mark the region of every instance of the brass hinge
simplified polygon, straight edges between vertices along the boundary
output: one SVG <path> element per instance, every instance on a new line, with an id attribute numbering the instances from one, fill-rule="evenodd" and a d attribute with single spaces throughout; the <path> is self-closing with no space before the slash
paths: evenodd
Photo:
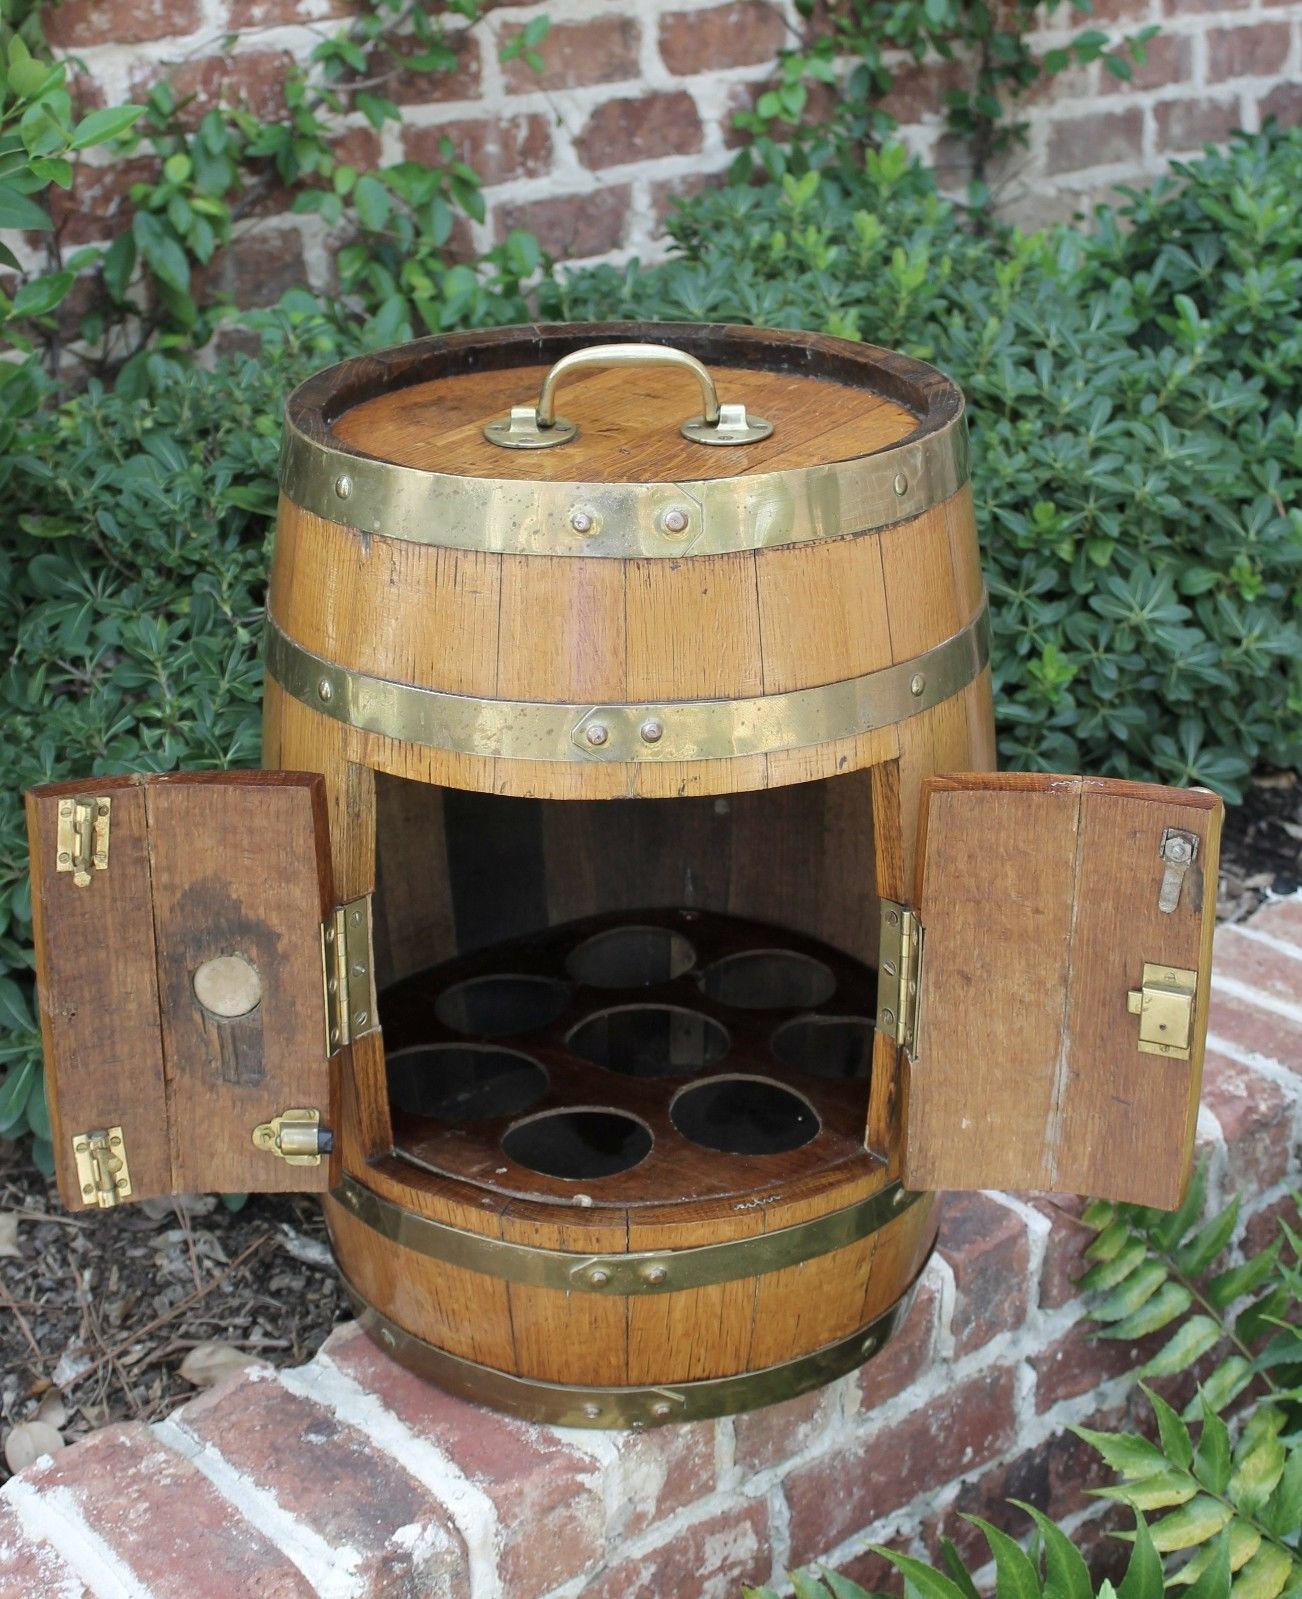
<path id="1" fill-rule="evenodd" d="M 108 869 L 111 814 L 111 798 L 107 796 L 69 798 L 58 802 L 56 848 L 56 872 L 72 872 L 75 887 L 86 887 L 91 883 L 91 870 L 104 871 Z"/>
<path id="2" fill-rule="evenodd" d="M 131 1197 L 132 1187 L 122 1126 L 116 1125 L 75 1135 L 73 1139 L 73 1151 L 78 1184 L 83 1198 L 101 1208 L 110 1208 Z"/>
<path id="3" fill-rule="evenodd" d="M 319 1166 L 321 1155 L 333 1151 L 333 1132 L 320 1126 L 320 1111 L 315 1108 L 294 1108 L 285 1110 L 266 1123 L 260 1124 L 253 1129 L 252 1140 L 255 1147 L 284 1160 L 290 1165 Z"/>
<path id="4" fill-rule="evenodd" d="M 890 1036 L 916 1060 L 918 1014 L 921 994 L 924 930 L 915 913 L 902 904 L 884 899 L 881 903 L 881 922 L 876 1030 Z"/>
<path id="5" fill-rule="evenodd" d="M 326 1054 L 331 1057 L 343 1046 L 378 1028 L 372 941 L 371 896 L 365 895 L 339 906 L 321 928 L 322 960 L 326 1015 Z"/>
<path id="6" fill-rule="evenodd" d="M 1188 1060 L 1190 1056 L 1197 977 L 1196 971 L 1145 962 L 1143 966 L 1142 987 L 1127 994 L 1127 1009 L 1140 1017 L 1138 1047 L 1141 1052 Z"/>

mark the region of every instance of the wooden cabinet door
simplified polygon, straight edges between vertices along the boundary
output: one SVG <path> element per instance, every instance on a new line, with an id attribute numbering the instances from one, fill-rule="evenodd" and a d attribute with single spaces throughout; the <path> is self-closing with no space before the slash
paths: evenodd
<path id="1" fill-rule="evenodd" d="M 911 1188 L 995 1188 L 1072 1192 L 1172 1209 L 1180 1202 L 1191 1165 L 1206 1024 L 1223 803 L 1214 794 L 1120 781 L 1027 774 L 967 774 L 928 779 L 921 800 L 916 907 L 922 933 L 919 1003 L 909 1061 L 903 1176 Z"/>
<path id="2" fill-rule="evenodd" d="M 331 1179 L 330 1132 L 336 1125 L 337 1075 L 327 1039 L 322 935 L 334 903 L 322 777 L 280 771 L 93 778 L 38 788 L 27 796 L 39 1000 L 56 1166 L 62 1199 L 72 1209 L 188 1191 L 252 1192 L 326 1189 Z"/>

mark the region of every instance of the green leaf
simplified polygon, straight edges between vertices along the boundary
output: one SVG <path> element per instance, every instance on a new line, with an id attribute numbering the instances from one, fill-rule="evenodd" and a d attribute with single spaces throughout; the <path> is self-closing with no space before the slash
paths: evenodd
<path id="1" fill-rule="evenodd" d="M 1137 1340 L 1161 1329 L 1189 1309 L 1193 1302 L 1191 1293 L 1180 1284 L 1168 1281 L 1132 1314 L 1099 1331 L 1098 1338 L 1117 1340 Z"/>
<path id="2" fill-rule="evenodd" d="M 364 227 L 373 232 L 380 232 L 388 222 L 391 211 L 391 196 L 387 188 L 376 179 L 368 174 L 360 178 L 354 188 L 352 198 L 359 219 Z"/>
<path id="3" fill-rule="evenodd" d="M 1043 1599 L 1093 1599 L 1093 1586 L 1085 1560 L 1071 1540 L 1051 1519 L 1033 1506 L 1023 1501 L 1013 1500 L 1015 1504 L 1032 1518 L 1040 1534 L 1044 1546 L 1046 1574 Z"/>
<path id="4" fill-rule="evenodd" d="M 14 297 L 13 312 L 14 316 L 36 316 L 43 315 L 54 309 L 66 296 L 75 280 L 72 272 L 58 272 L 48 274 L 24 284 Z"/>
<path id="5" fill-rule="evenodd" d="M 1141 1372 L 1142 1377 L 1168 1376 L 1186 1370 L 1218 1343 L 1222 1336 L 1222 1328 L 1211 1318 L 1201 1313 L 1188 1318 L 1159 1352 L 1146 1363 Z"/>
<path id="6" fill-rule="evenodd" d="M 1277 1434 L 1268 1433 L 1256 1440 L 1244 1439 L 1248 1446 L 1241 1458 L 1235 1461 L 1234 1470 L 1227 1483 L 1228 1495 L 1235 1506 L 1247 1514 L 1254 1514 L 1265 1506 L 1283 1477 L 1286 1464 L 1286 1449 Z M 1302 1453 L 1302 1446 L 1298 1446 L 1298 1452 Z"/>
<path id="7" fill-rule="evenodd" d="M 1155 1524 L 1151 1530 L 1154 1546 L 1161 1553 L 1168 1553 L 1201 1545 L 1219 1533 L 1234 1516 L 1231 1508 L 1206 1495 L 1200 1495 Z"/>
<path id="8" fill-rule="evenodd" d="M 827 1599 L 827 1591 L 821 1582 L 810 1576 L 798 1571 L 791 1571 L 790 1576 L 795 1599 Z"/>
<path id="9" fill-rule="evenodd" d="M 1172 1470 L 1155 1474 L 1138 1480 L 1095 1491 L 1101 1496 L 1128 1504 L 1134 1509 L 1146 1512 L 1173 1508 L 1184 1504 L 1194 1498 L 1198 1491 L 1198 1484 L 1183 1471 Z"/>
<path id="10" fill-rule="evenodd" d="M 967 1515 L 966 1520 L 980 1528 L 991 1550 L 996 1565 L 996 1599 L 1041 1599 L 1039 1580 L 1034 1566 L 1025 1552 L 1016 1541 L 1004 1532 L 978 1517 Z"/>
<path id="11" fill-rule="evenodd" d="M 45 1075 L 43 1070 L 38 1073 L 29 1094 L 26 1106 L 27 1126 L 37 1139 L 49 1142 L 52 1136 L 45 1085 Z"/>
<path id="12" fill-rule="evenodd" d="M 1118 1599 L 1163 1599 L 1164 1593 L 1163 1569 L 1144 1517 L 1137 1514 L 1133 1548 L 1124 1578 L 1118 1590 Z"/>
<path id="13" fill-rule="evenodd" d="M 1081 1292 L 1105 1291 L 1116 1287 L 1148 1259 L 1148 1247 L 1142 1239 L 1129 1237 L 1129 1228 L 1125 1228 L 1128 1239 L 1116 1252 L 1102 1258 L 1079 1279 L 1076 1285 Z M 1097 1311 L 1091 1307 L 1089 1315 L 1096 1315 Z"/>
<path id="14" fill-rule="evenodd" d="M 70 143 L 71 149 L 80 150 L 104 143 L 118 136 L 129 128 L 143 115 L 146 108 L 141 105 L 127 104 L 120 106 L 102 108 L 91 112 L 75 125 Z"/>
<path id="15" fill-rule="evenodd" d="M 1230 1579 L 1230 1540 L 1223 1532 L 1217 1539 L 1213 1547 L 1213 1558 L 1188 1591 L 1188 1599 L 1227 1599 Z"/>
<path id="16" fill-rule="evenodd" d="M 1198 1480 L 1214 1494 L 1223 1495 L 1230 1480 L 1231 1461 L 1229 1432 L 1224 1422 L 1208 1405 L 1205 1396 L 1201 1395 L 1202 1421 L 1200 1437 L 1193 1464 L 1193 1471 Z"/>
<path id="17" fill-rule="evenodd" d="M 10 1068 L 0 1086 L 0 1133 L 7 1133 L 23 1124 L 29 1096 L 36 1074 L 36 1062 L 30 1058 Z"/>
<path id="18" fill-rule="evenodd" d="M 1098 1304 L 1091 1307 L 1090 1314 L 1094 1320 L 1106 1322 L 1120 1321 L 1131 1316 L 1167 1281 L 1167 1269 L 1163 1262 L 1149 1258 Z"/>
<path id="19" fill-rule="evenodd" d="M 961 1591 L 966 1595 L 966 1599 L 982 1599 L 956 1547 L 951 1539 L 941 1536 L 939 1543 L 940 1553 L 943 1564 Z"/>
<path id="20" fill-rule="evenodd" d="M 31 199 L 8 184 L 0 183 L 0 229 L 13 229 L 25 231 L 47 231 L 54 225 L 46 212 Z"/>
<path id="21" fill-rule="evenodd" d="M 871 1599 L 869 1593 L 858 1584 L 836 1572 L 824 1570 L 823 1578 L 835 1599 Z"/>
<path id="22" fill-rule="evenodd" d="M 1168 1402 L 1155 1392 L 1144 1386 L 1144 1392 L 1153 1409 L 1158 1423 L 1161 1448 L 1166 1457 L 1178 1468 L 1185 1470 L 1191 1466 L 1193 1459 L 1193 1447 L 1188 1428 Z"/>
<path id="23" fill-rule="evenodd" d="M 1236 1193 L 1231 1204 L 1177 1250 L 1174 1258 L 1178 1272 L 1187 1277 L 1198 1277 L 1206 1270 L 1228 1245 L 1237 1224 L 1240 1206 L 1239 1197 Z"/>
<path id="24" fill-rule="evenodd" d="M 1217 1309 L 1226 1309 L 1236 1300 L 1252 1293 L 1268 1281 L 1275 1269 L 1281 1246 L 1281 1240 L 1277 1239 L 1274 1243 L 1247 1261 L 1212 1278 L 1204 1288 L 1205 1297 Z"/>
<path id="25" fill-rule="evenodd" d="M 1302 1564 L 1274 1544 L 1263 1544 L 1242 1568 L 1232 1588 L 1234 1599 L 1275 1599 L 1283 1592 L 1286 1585 L 1302 1580 Z"/>
<path id="26" fill-rule="evenodd" d="M 1283 1471 L 1268 1501 L 1259 1513 L 1259 1519 L 1275 1535 L 1292 1535 L 1302 1524 L 1302 1449 L 1295 1444 L 1287 1453 Z"/>
<path id="27" fill-rule="evenodd" d="M 924 1562 L 914 1557 L 903 1555 L 886 1547 L 873 1544 L 869 1548 L 892 1564 L 918 1592 L 922 1599 L 965 1599 L 961 1589 L 949 1578 L 936 1571 Z"/>
<path id="28" fill-rule="evenodd" d="M 1147 1439 L 1137 1435 L 1096 1431 L 1073 1425 L 1069 1430 L 1096 1449 L 1112 1469 L 1129 1479 L 1146 1477 L 1164 1471 L 1167 1467 L 1166 1456 Z"/>
<path id="29" fill-rule="evenodd" d="M 1244 1357 L 1235 1354 L 1228 1357 L 1213 1371 L 1203 1385 L 1203 1390 L 1211 1407 L 1221 1412 L 1252 1380 L 1252 1366 Z"/>

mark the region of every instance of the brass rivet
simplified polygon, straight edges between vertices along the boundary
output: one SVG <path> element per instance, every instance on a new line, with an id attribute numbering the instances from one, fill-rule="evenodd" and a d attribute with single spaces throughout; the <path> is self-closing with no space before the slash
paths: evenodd
<path id="1" fill-rule="evenodd" d="M 895 910 L 888 911 L 887 920 L 889 925 L 894 926 L 898 925 L 899 919 L 899 913 Z"/>
<path id="2" fill-rule="evenodd" d="M 675 507 L 666 511 L 662 518 L 662 528 L 667 533 L 675 535 L 683 533 L 687 529 L 689 521 L 687 513 L 680 508 Z"/>
<path id="3" fill-rule="evenodd" d="M 896 964 L 892 961 L 887 960 L 883 962 L 883 969 L 886 975 L 893 977 L 897 975 L 897 969 Z"/>
<path id="4" fill-rule="evenodd" d="M 588 1278 L 589 1282 L 594 1286 L 603 1286 L 609 1282 L 609 1273 L 605 1270 L 597 1268 L 591 1271 Z"/>
<path id="5" fill-rule="evenodd" d="M 594 526 L 594 518 L 590 513 L 584 510 L 576 510 L 571 514 L 570 522 L 572 529 L 578 534 L 586 534 L 592 531 Z"/>
<path id="6" fill-rule="evenodd" d="M 896 475 L 893 481 L 893 487 L 897 496 L 903 496 L 907 491 L 909 486 L 907 476 L 901 472 Z"/>
<path id="7" fill-rule="evenodd" d="M 93 1195 L 94 1191 L 93 1185 L 88 1184 L 83 1186 L 82 1192 L 84 1196 L 90 1197 L 89 1196 Z"/>
<path id="8" fill-rule="evenodd" d="M 60 802 L 59 809 L 59 814 L 66 817 L 73 815 L 73 804 L 69 801 Z"/>
<path id="9" fill-rule="evenodd" d="M 395 1346 L 396 1341 L 394 1335 L 389 1329 L 385 1328 L 380 1330 L 380 1336 L 381 1340 L 385 1346 L 391 1349 Z"/>
<path id="10" fill-rule="evenodd" d="M 667 1272 L 665 1266 L 655 1265 L 650 1265 L 643 1268 L 641 1274 L 643 1280 L 649 1284 L 657 1285 L 665 1282 L 667 1278 Z"/>
<path id="11" fill-rule="evenodd" d="M 911 678 L 910 685 L 910 691 L 915 697 L 922 695 L 926 686 L 926 677 L 921 673 L 917 673 Z"/>
<path id="12" fill-rule="evenodd" d="M 62 864 L 66 864 L 70 862 L 71 856 L 69 852 L 65 851 L 61 851 L 58 855 L 58 861 Z"/>
<path id="13" fill-rule="evenodd" d="M 666 1401 L 657 1401 L 651 1408 L 652 1416 L 658 1419 L 664 1419 L 670 1416 L 672 1409 L 671 1405 Z"/>
<path id="14" fill-rule="evenodd" d="M 889 1009 L 884 1009 L 881 1014 L 881 1018 L 883 1025 L 890 1026 L 894 1024 L 895 1020 L 895 1014 Z"/>
<path id="15" fill-rule="evenodd" d="M 346 500 L 351 496 L 353 485 L 351 478 L 346 475 L 342 475 L 335 481 L 334 489 L 338 498 Z"/>
<path id="16" fill-rule="evenodd" d="M 356 1026 L 361 1027 L 367 1023 L 369 1014 L 366 1010 L 362 1009 L 354 1013 L 353 1021 Z"/>
<path id="17" fill-rule="evenodd" d="M 649 718 L 641 724 L 640 735 L 644 743 L 653 744 L 659 742 L 664 733 L 664 727 L 662 722 L 655 718 Z"/>
<path id="18" fill-rule="evenodd" d="M 318 696 L 322 702 L 328 702 L 332 699 L 333 690 L 332 685 L 329 679 L 323 678 L 318 682 Z"/>
<path id="19" fill-rule="evenodd" d="M 597 1419 L 601 1414 L 601 1406 L 594 1402 L 587 1402 L 582 1407 L 582 1412 L 584 1416 L 590 1419 Z"/>
<path id="20" fill-rule="evenodd" d="M 871 1354 L 877 1349 L 877 1339 L 875 1335 L 871 1335 L 863 1341 L 861 1348 L 861 1353 L 866 1356 Z"/>
<path id="21" fill-rule="evenodd" d="M 604 746 L 608 741 L 609 735 L 608 730 L 604 724 L 599 722 L 594 722 L 586 729 L 586 738 L 588 743 L 595 747 Z"/>
<path id="22" fill-rule="evenodd" d="M 892 1201 L 893 1206 L 897 1208 L 901 1207 L 906 1203 L 908 1196 L 908 1191 L 902 1187 L 898 1187 L 894 1195 Z"/>

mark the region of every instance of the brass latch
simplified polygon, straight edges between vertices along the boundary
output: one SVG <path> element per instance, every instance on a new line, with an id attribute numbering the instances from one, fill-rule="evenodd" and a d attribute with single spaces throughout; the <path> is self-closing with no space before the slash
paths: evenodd
<path id="1" fill-rule="evenodd" d="M 108 868 L 111 808 L 111 798 L 107 796 L 70 798 L 59 801 L 56 844 L 56 870 L 61 873 L 72 872 L 75 887 L 84 887 L 90 884 L 92 870 L 104 871 Z"/>
<path id="2" fill-rule="evenodd" d="M 341 1047 L 378 1028 L 372 945 L 371 899 L 367 894 L 338 907 L 321 928 L 326 1017 L 326 1056 L 333 1056 Z"/>
<path id="3" fill-rule="evenodd" d="M 1159 847 L 1160 857 L 1164 864 L 1163 877 L 1159 892 L 1158 906 L 1161 912 L 1169 914 L 1177 910 L 1187 874 L 1194 868 L 1199 854 L 1200 841 L 1197 835 L 1180 829 L 1168 828 L 1163 831 Z"/>
<path id="4" fill-rule="evenodd" d="M 901 904 L 884 899 L 881 904 L 878 998 L 876 1028 L 891 1037 L 916 1060 L 917 1023 L 921 991 L 924 930 L 915 913 Z"/>
<path id="5" fill-rule="evenodd" d="M 268 1122 L 254 1127 L 252 1141 L 255 1147 L 285 1160 L 287 1164 L 319 1166 L 321 1155 L 330 1153 L 333 1148 L 333 1132 L 320 1126 L 320 1111 L 314 1108 L 296 1108 L 283 1111 Z"/>
<path id="6" fill-rule="evenodd" d="M 132 1195 L 132 1188 L 122 1127 L 117 1125 L 76 1135 L 73 1140 L 73 1150 L 78 1183 L 83 1199 L 102 1208 L 111 1208 Z"/>
<path id="7" fill-rule="evenodd" d="M 1127 994 L 1128 1011 L 1139 1016 L 1139 1051 L 1188 1060 L 1190 1056 L 1197 972 L 1146 962 L 1143 967 L 1142 987 Z"/>

